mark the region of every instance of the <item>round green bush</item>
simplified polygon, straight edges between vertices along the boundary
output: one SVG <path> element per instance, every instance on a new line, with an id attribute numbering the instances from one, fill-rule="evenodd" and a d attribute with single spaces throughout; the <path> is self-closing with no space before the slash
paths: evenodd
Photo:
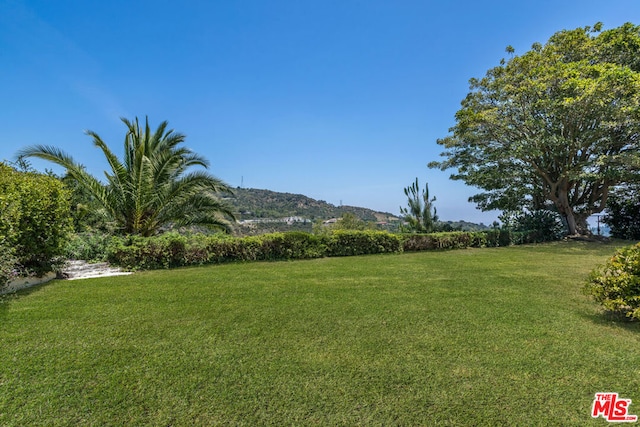
<path id="1" fill-rule="evenodd" d="M 20 172 L 0 162 L 0 243 L 11 248 L 18 264 L 23 270 L 38 274 L 50 271 L 60 262 L 71 227 L 71 216 L 69 202 L 69 195 L 62 182 L 51 176 L 34 173 Z"/>
<path id="2" fill-rule="evenodd" d="M 585 287 L 585 292 L 590 295 L 608 311 L 626 316 L 628 318 L 640 320 L 640 243 L 635 245 L 623 248 L 617 251 L 604 265 L 597 268 L 591 273 L 589 280 Z"/>

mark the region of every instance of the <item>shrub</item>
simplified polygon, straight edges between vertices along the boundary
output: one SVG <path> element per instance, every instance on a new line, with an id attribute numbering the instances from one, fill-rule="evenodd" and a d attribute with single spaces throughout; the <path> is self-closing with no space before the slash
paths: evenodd
<path id="1" fill-rule="evenodd" d="M 440 250 L 453 249 L 458 249 L 470 247 L 483 247 L 487 245 L 487 237 L 485 233 L 481 232 L 437 232 L 439 233 L 419 234 L 405 234 L 403 240 L 403 250 L 408 251 Z"/>
<path id="2" fill-rule="evenodd" d="M 64 245 L 71 228 L 71 219 L 68 194 L 61 182 L 53 177 L 32 173 L 19 172 L 0 162 L 0 240 L 7 246 L 13 248 L 18 263 L 26 270 L 38 274 L 50 271 L 61 261 L 60 257 L 64 252 Z"/>
<path id="3" fill-rule="evenodd" d="M 282 260 L 305 259 L 317 258 L 325 256 L 327 252 L 327 239 L 320 236 L 301 232 L 290 232 L 286 233 L 273 233 L 262 236 L 262 247 L 264 259 L 269 260 Z"/>
<path id="4" fill-rule="evenodd" d="M 9 281 L 14 278 L 16 274 L 15 267 L 17 263 L 17 259 L 14 255 L 13 249 L 9 247 L 2 243 L 0 243 L 0 290 L 2 290 L 3 286 Z"/>
<path id="5" fill-rule="evenodd" d="M 186 238 L 177 233 L 167 233 L 159 236 L 147 238 L 139 236 L 132 236 L 125 238 L 113 238 L 107 248 L 107 260 L 112 263 L 117 264 L 132 269 L 156 269 L 177 267 L 185 265 Z"/>
<path id="6" fill-rule="evenodd" d="M 89 232 L 75 233 L 69 239 L 65 248 L 65 257 L 69 259 L 84 260 L 92 262 L 95 261 L 106 261 L 107 250 L 112 238 L 110 235 L 98 232 L 87 231 Z"/>
<path id="7" fill-rule="evenodd" d="M 540 242 L 538 232 L 519 232 L 503 229 L 496 230 L 465 232 L 443 232 L 424 234 L 405 234 L 402 236 L 403 240 L 403 250 L 408 252 L 415 251 L 459 249 L 470 247 L 497 247 Z"/>
<path id="8" fill-rule="evenodd" d="M 336 230 L 329 238 L 328 256 L 347 256 L 371 254 L 384 253 L 393 253 L 402 251 L 402 240 L 400 236 L 382 231 L 360 231 Z"/>
<path id="9" fill-rule="evenodd" d="M 603 265 L 592 272 L 585 287 L 585 293 L 591 296 L 594 300 L 602 305 L 608 311 L 621 314 L 629 318 L 640 319 L 640 243 L 619 250 Z"/>
<path id="10" fill-rule="evenodd" d="M 560 216 L 557 212 L 543 209 L 541 210 L 514 212 L 505 212 L 501 217 L 507 229 L 523 234 L 512 236 L 511 240 L 516 240 L 520 239 L 522 243 L 529 243 L 559 240 L 565 235 L 565 229 Z"/>
<path id="11" fill-rule="evenodd" d="M 603 222 L 609 226 L 611 235 L 616 238 L 635 240 L 640 239 L 640 195 L 639 193 L 640 187 L 637 183 L 636 185 L 626 186 L 616 189 L 609 197 L 607 203 L 607 215 L 603 217 Z"/>

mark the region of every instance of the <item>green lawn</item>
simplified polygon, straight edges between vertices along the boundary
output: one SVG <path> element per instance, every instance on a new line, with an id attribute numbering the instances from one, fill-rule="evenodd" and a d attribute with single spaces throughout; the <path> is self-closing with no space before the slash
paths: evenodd
<path id="1" fill-rule="evenodd" d="M 590 418 L 594 393 L 607 390 L 633 400 L 629 413 L 640 414 L 640 328 L 638 323 L 619 324 L 609 320 L 581 291 L 588 272 L 614 252 L 616 244 L 561 243 L 543 245 L 268 263 L 253 263 L 137 273 L 131 276 L 75 281 L 58 281 L 0 300 L 0 426 L 152 425 L 157 426 L 224 425 L 470 425 L 607 425 L 606 420 Z"/>

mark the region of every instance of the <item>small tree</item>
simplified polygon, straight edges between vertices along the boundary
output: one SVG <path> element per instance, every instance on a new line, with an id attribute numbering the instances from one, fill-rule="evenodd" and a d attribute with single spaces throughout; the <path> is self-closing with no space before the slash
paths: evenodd
<path id="1" fill-rule="evenodd" d="M 411 186 L 405 188 L 404 192 L 408 199 L 408 208 L 400 207 L 400 212 L 405 218 L 411 231 L 419 233 L 428 233 L 433 231 L 435 223 L 438 220 L 436 208 L 432 205 L 436 198 L 429 198 L 429 193 L 428 182 L 425 186 L 421 193 L 419 189 L 418 177 Z"/>
<path id="2" fill-rule="evenodd" d="M 335 230 L 365 230 L 369 228 L 366 222 L 361 219 L 351 212 L 347 212 L 342 215 L 342 217 L 331 227 Z"/>

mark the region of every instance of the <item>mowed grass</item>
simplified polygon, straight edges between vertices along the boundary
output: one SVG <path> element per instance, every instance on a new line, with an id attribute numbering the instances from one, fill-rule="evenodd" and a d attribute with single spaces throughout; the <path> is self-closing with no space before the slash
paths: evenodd
<path id="1" fill-rule="evenodd" d="M 564 425 L 607 425 L 603 419 L 591 419 L 590 412 L 595 392 L 611 391 L 633 400 L 629 413 L 640 414 L 640 329 L 637 323 L 615 323 L 581 292 L 589 271 L 613 253 L 618 244 L 563 242 L 544 245 L 269 263 L 251 263 L 138 273 L 132 276 L 75 281 L 59 281 L 3 298 L 0 304 L 0 426 L 45 426 L 338 425 Z"/>

